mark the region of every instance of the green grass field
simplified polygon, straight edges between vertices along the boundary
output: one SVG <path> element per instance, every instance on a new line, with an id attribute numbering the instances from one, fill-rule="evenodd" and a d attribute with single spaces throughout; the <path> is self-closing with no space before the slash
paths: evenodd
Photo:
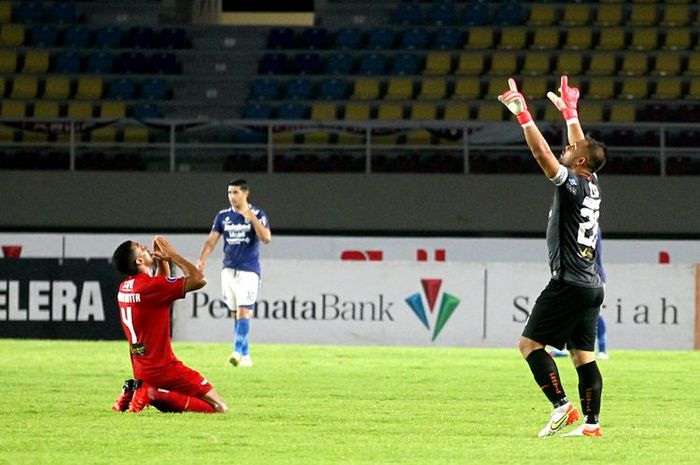
<path id="1" fill-rule="evenodd" d="M 554 437 L 540 440 L 535 436 L 548 419 L 549 407 L 515 349 L 456 349 L 368 348 L 266 345 L 253 345 L 254 369 L 237 369 L 227 366 L 228 345 L 175 343 L 175 351 L 185 363 L 203 373 L 226 399 L 231 410 L 229 415 L 163 414 L 151 408 L 138 415 L 113 413 L 109 407 L 130 373 L 126 342 L 68 342 L 0 339 L 1 376 L 0 391 L 0 464 L 237 464 L 540 464 L 544 463 L 649 464 L 697 464 L 700 460 L 700 352 L 612 351 L 610 361 L 600 362 L 605 384 L 601 422 L 605 436 L 599 439 Z M 569 397 L 577 398 L 575 371 L 568 360 L 559 360 L 560 372 Z"/>

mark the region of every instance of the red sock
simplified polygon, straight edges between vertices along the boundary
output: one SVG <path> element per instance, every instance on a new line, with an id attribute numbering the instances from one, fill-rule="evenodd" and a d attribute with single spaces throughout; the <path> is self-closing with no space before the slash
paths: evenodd
<path id="1" fill-rule="evenodd" d="M 151 405 L 164 412 L 182 412 L 187 411 L 209 413 L 215 413 L 215 408 L 210 404 L 198 398 L 185 395 L 175 391 L 170 391 L 162 389 L 154 389 L 148 394 L 152 399 Z"/>

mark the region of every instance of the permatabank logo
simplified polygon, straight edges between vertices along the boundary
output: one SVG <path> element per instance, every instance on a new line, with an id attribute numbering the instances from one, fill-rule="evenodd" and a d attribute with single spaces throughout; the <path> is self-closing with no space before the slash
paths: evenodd
<path id="1" fill-rule="evenodd" d="M 457 297 L 447 293 L 443 293 L 433 330 L 432 341 L 436 339 L 455 310 L 461 300 Z M 434 313 L 435 307 L 442 282 L 442 279 L 421 279 L 421 282 L 430 313 Z M 420 293 L 416 293 L 409 296 L 405 299 L 406 302 L 424 326 L 430 331 L 430 325 L 423 301 Z"/>

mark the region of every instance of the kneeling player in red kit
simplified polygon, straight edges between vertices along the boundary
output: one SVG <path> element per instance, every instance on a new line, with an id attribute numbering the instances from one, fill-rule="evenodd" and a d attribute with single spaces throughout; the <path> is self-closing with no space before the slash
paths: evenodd
<path id="1" fill-rule="evenodd" d="M 136 414 L 150 405 L 164 412 L 185 412 L 227 413 L 228 408 L 221 397 L 209 382 L 199 373 L 184 365 L 173 353 L 170 336 L 170 312 L 173 301 L 183 298 L 186 293 L 202 288 L 206 283 L 206 279 L 201 271 L 180 255 L 163 236 L 155 236 L 152 253 L 145 245 L 131 241 L 125 241 L 117 247 L 112 258 L 113 267 L 128 277 L 119 286 L 117 297 L 122 327 L 129 343 L 134 379 L 126 381 L 122 394 L 114 401 L 113 410 L 123 412 L 128 410 Z M 180 266 L 186 276 L 170 277 L 170 261 Z M 152 267 L 157 263 L 156 271 L 152 274 Z"/>

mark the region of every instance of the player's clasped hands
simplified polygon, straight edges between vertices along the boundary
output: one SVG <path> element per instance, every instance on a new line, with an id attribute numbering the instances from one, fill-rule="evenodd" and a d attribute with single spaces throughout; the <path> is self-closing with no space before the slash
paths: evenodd
<path id="1" fill-rule="evenodd" d="M 153 255 L 158 259 L 167 261 L 171 259 L 172 256 L 175 252 L 175 250 L 168 240 L 164 236 L 158 235 L 153 238 Z"/>

